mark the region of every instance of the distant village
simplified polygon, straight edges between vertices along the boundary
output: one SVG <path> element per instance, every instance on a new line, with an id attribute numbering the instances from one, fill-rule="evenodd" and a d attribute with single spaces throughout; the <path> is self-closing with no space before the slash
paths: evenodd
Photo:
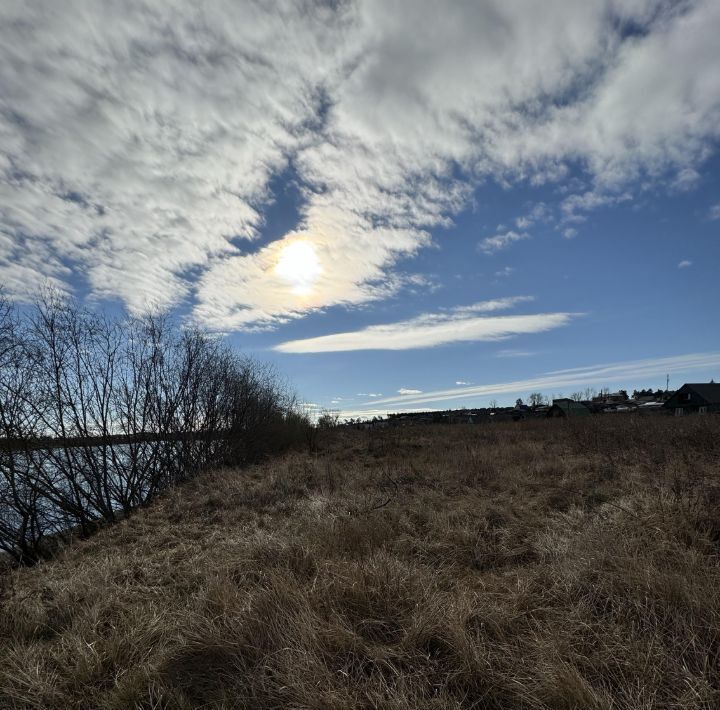
<path id="1" fill-rule="evenodd" d="M 526 401 L 518 398 L 514 406 L 500 407 L 493 402 L 486 408 L 467 408 L 452 410 L 388 414 L 386 418 L 375 417 L 371 420 L 350 419 L 340 422 L 338 418 L 329 413 L 320 418 L 319 425 L 340 425 L 362 428 L 381 428 L 411 426 L 425 424 L 474 424 L 504 421 L 518 421 L 536 418 L 577 418 L 598 415 L 629 415 L 653 416 L 666 415 L 681 416 L 720 413 L 720 383 L 711 382 L 707 383 L 687 383 L 677 390 L 634 390 L 631 396 L 625 389 L 614 392 L 604 389 L 597 392 L 591 389 L 574 393 L 569 397 L 560 397 L 549 399 L 539 392 L 531 393 Z"/>

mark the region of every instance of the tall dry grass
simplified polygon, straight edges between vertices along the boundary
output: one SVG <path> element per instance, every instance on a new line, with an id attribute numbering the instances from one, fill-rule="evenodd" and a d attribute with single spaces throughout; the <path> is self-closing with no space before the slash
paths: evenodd
<path id="1" fill-rule="evenodd" d="M 720 418 L 689 419 L 594 418 L 583 422 L 538 422 L 476 427 L 435 427 L 379 432 L 338 431 L 323 434 L 317 454 L 293 454 L 247 470 L 220 470 L 169 491 L 148 508 L 86 540 L 70 545 L 53 561 L 7 573 L 2 579 L 0 622 L 0 708 L 407 708 L 708 709 L 720 707 Z"/>

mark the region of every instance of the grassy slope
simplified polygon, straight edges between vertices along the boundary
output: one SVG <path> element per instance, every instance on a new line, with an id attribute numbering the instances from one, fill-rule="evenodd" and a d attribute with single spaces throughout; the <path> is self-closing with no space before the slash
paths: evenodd
<path id="1" fill-rule="evenodd" d="M 151 507 L 67 550 L 56 560 L 4 576 L 0 590 L 0 708 L 97 708 L 709 708 L 720 708 L 720 418 L 649 420 L 620 417 L 574 423 L 544 422 L 475 427 L 439 427 L 377 433 L 341 432 L 325 440 L 320 455 L 294 454 L 247 471 L 217 471 L 169 493 Z"/>

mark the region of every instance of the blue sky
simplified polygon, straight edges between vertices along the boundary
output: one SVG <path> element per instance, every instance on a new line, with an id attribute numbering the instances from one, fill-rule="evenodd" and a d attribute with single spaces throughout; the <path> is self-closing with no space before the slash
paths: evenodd
<path id="1" fill-rule="evenodd" d="M 276 364 L 309 404 L 364 416 L 392 411 L 508 403 L 537 389 L 550 396 L 591 387 L 652 387 L 720 377 L 720 336 L 718 326 L 720 243 L 720 5 L 712 0 L 649 0 L 425 2 L 361 0 L 264 4 L 178 1 L 162 3 L 3 3 L 0 13 L 0 280 L 11 296 L 26 302 L 47 282 L 101 309 L 139 313 L 150 306 L 172 310 L 187 322 L 222 333 L 245 351 Z"/>

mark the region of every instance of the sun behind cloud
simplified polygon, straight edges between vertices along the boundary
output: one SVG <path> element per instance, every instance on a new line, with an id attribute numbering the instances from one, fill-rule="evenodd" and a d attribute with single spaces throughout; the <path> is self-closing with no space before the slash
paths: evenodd
<path id="1" fill-rule="evenodd" d="M 297 240 L 290 243 L 280 249 L 277 262 L 273 272 L 291 284 L 293 292 L 299 295 L 307 295 L 311 292 L 315 283 L 322 272 L 322 267 L 314 245 L 309 240 Z"/>

